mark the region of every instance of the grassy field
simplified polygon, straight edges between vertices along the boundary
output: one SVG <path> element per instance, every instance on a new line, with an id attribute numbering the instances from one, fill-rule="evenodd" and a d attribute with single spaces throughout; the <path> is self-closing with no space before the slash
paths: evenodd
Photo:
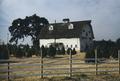
<path id="1" fill-rule="evenodd" d="M 73 63 L 84 63 L 82 64 L 75 64 L 71 66 L 74 68 L 88 68 L 86 69 L 73 69 L 73 77 L 71 78 L 69 78 L 69 74 L 63 74 L 64 73 L 68 73 L 69 71 L 69 66 L 70 68 L 69 61 L 69 55 L 58 55 L 54 58 L 45 58 L 43 59 L 44 64 L 45 64 L 47 65 L 43 66 L 45 70 L 43 71 L 45 75 L 46 74 L 50 74 L 49 76 L 44 75 L 44 79 L 40 79 L 40 76 L 32 76 L 28 77 L 30 76 L 25 77 L 21 76 L 23 77 L 16 77 L 16 75 L 22 75 L 26 74 L 30 75 L 35 74 L 40 74 L 40 72 L 41 74 L 40 67 L 39 65 L 37 66 L 32 66 L 34 65 L 30 66 L 29 65 L 27 66 L 22 66 L 19 64 L 37 64 L 35 65 L 40 64 L 40 57 L 36 57 L 34 56 L 31 58 L 23 58 L 19 59 L 13 58 L 15 57 L 10 58 L 11 60 L 18 61 L 18 63 L 14 63 L 10 65 L 13 65 L 9 68 L 12 70 L 16 70 L 14 69 L 18 70 L 10 73 L 12 75 L 13 75 L 12 81 L 120 81 L 120 79 L 118 73 L 119 72 L 108 73 L 110 72 L 101 72 L 102 76 L 94 76 L 95 74 L 95 72 L 91 73 L 85 73 L 83 72 L 90 71 L 95 71 L 95 64 L 93 64 L 85 63 L 84 60 L 73 60 Z M 118 67 L 118 64 L 109 64 L 103 63 L 98 66 L 100 67 L 106 67 L 106 69 L 104 68 L 99 68 L 102 70 L 113 70 L 113 68 L 108 68 L 111 67 Z M 84 59 L 85 55 L 85 53 L 79 53 L 81 54 L 72 55 L 73 59 Z M 33 71 L 31 70 L 30 69 L 34 69 L 37 71 Z M 103 74 L 107 74 L 107 76 L 103 76 Z M 7 81 L 1 79 L 0 81 Z M 28 69 L 31 71 L 27 71 L 26 70 L 26 69 L 28 70 Z M 90 67 L 94 67 L 92 68 L 90 70 Z M 63 75 L 59 74 L 59 73 L 63 73 L 61 74 Z M 56 75 L 53 75 L 51 74 L 55 74 Z M 115 59 L 114 61 L 116 61 Z"/>

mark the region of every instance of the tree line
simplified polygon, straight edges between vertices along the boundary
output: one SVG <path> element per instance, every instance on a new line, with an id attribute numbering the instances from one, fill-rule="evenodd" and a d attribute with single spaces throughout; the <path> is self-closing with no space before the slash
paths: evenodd
<path id="1" fill-rule="evenodd" d="M 119 38 L 115 41 L 108 40 L 107 42 L 107 40 L 95 41 L 94 40 L 94 45 L 92 49 L 88 51 L 87 50 L 86 57 L 87 58 L 94 58 L 95 56 L 95 50 L 97 50 L 97 57 L 100 58 L 110 58 L 110 57 L 114 58 L 118 58 L 118 50 L 120 50 L 120 38 Z"/>
<path id="2" fill-rule="evenodd" d="M 42 53 L 43 58 L 48 57 L 55 57 L 55 55 L 59 55 L 62 54 L 62 55 L 66 54 L 70 54 L 71 51 L 72 54 L 76 54 L 76 52 L 75 48 L 71 49 L 72 48 L 67 48 L 69 49 L 65 50 L 64 46 L 61 48 L 57 48 L 54 46 L 50 45 L 49 47 L 43 46 L 40 47 L 42 48 L 38 48 L 40 49 L 36 51 L 36 48 L 33 46 L 29 46 L 28 44 L 24 45 L 20 44 L 21 45 L 13 44 L 6 44 L 8 45 L 3 44 L 1 45 L 0 46 L 0 60 L 1 58 L 6 59 L 10 58 L 9 57 L 9 56 L 13 56 L 18 58 L 27 57 L 32 57 L 32 55 L 41 56 L 41 51 Z M 104 40 L 98 41 L 94 41 L 94 45 L 92 49 L 86 52 L 86 54 L 85 58 L 94 58 L 95 56 L 95 48 L 97 51 L 97 57 L 100 58 L 108 58 L 112 57 L 113 58 L 117 58 L 118 56 L 118 50 L 120 50 L 120 38 L 115 41 L 107 40 L 109 41 Z"/>
<path id="3" fill-rule="evenodd" d="M 6 44 L 8 45 L 3 44 L 1 45 L 0 46 L 0 59 L 8 59 L 10 56 L 18 58 L 28 57 L 32 57 L 34 55 L 38 57 L 40 57 L 42 52 L 42 56 L 43 58 L 48 57 L 52 58 L 50 57 L 54 58 L 56 55 L 60 55 L 71 54 L 69 53 L 74 54 L 76 54 L 77 53 L 74 47 L 73 49 L 69 48 L 68 48 L 66 51 L 63 45 L 61 48 L 56 47 L 52 45 L 51 45 L 48 47 L 42 45 L 40 48 L 41 49 L 36 50 L 34 46 L 29 46 L 28 44 L 24 45 L 20 44 L 21 45 L 13 44 Z"/>

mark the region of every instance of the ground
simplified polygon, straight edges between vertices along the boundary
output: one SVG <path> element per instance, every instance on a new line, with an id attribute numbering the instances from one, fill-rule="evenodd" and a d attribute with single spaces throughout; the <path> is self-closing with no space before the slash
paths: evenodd
<path id="1" fill-rule="evenodd" d="M 10 80 L 13 81 L 120 81 L 120 75 L 116 75 L 102 76 L 94 76 L 80 75 L 74 75 L 72 78 L 68 77 L 50 77 L 52 78 L 44 77 L 43 79 L 34 77 L 30 78 L 32 77 L 23 78 Z"/>
<path id="2" fill-rule="evenodd" d="M 54 58 L 45 58 L 44 57 L 43 62 L 45 65 L 43 66 L 44 70 L 44 74 L 49 74 L 49 76 L 47 75 L 44 76 L 44 79 L 41 79 L 40 76 L 26 76 L 25 78 L 25 75 L 27 75 L 40 74 L 41 72 L 40 67 L 41 69 L 40 62 L 40 57 L 36 57 L 34 56 L 31 58 L 21 58 L 17 59 L 13 57 L 9 59 L 16 61 L 17 61 L 17 63 L 9 64 L 11 65 L 10 69 L 13 70 L 10 74 L 13 75 L 12 81 L 120 81 L 120 79 L 118 73 L 119 72 L 111 72 L 113 73 L 107 72 L 102 72 L 98 74 L 102 74 L 99 76 L 95 76 L 95 64 L 85 63 L 84 59 L 85 53 L 81 53 L 72 56 L 74 60 L 73 61 L 74 64 L 72 65 L 73 71 L 72 69 L 73 74 L 72 78 L 69 78 L 69 66 L 70 68 L 69 59 L 69 55 L 58 55 Z M 119 69 L 115 67 L 118 67 L 118 63 L 116 64 L 115 65 L 116 60 L 112 60 L 113 64 L 109 64 L 105 63 L 99 64 L 99 67 L 106 67 L 104 68 L 99 68 L 99 70 L 103 70 L 107 71 L 111 70 L 110 71 L 114 69 L 116 70 Z M 16 75 L 20 75 L 22 77 L 16 77 Z M 111 60 L 107 60 L 106 62 L 111 62 Z M 93 72 L 91 73 L 83 73 L 85 72 Z M 103 76 L 103 74 L 105 75 L 107 76 Z M 28 65 L 25 65 L 26 64 Z M 115 68 L 112 68 L 113 67 Z"/>

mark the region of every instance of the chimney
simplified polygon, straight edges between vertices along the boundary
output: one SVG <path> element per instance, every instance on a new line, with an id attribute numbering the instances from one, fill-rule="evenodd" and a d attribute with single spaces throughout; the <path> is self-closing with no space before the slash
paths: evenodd
<path id="1" fill-rule="evenodd" d="M 63 19 L 64 24 L 65 23 L 69 23 L 70 19 L 68 18 L 64 18 L 66 19 Z"/>

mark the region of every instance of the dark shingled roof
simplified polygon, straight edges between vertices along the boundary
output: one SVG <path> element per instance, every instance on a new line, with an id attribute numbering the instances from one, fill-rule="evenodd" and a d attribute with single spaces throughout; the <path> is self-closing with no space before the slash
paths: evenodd
<path id="1" fill-rule="evenodd" d="M 49 24 L 53 26 L 53 30 L 51 30 L 50 32 L 49 27 L 44 27 L 41 31 L 40 36 L 39 34 L 40 39 L 50 39 L 57 38 L 55 39 L 64 38 L 79 38 L 81 35 L 81 31 L 84 26 L 84 25 L 88 24 L 90 27 L 92 31 L 91 20 L 87 20 L 85 21 L 77 21 L 66 23 L 55 23 Z M 72 23 L 74 27 L 73 29 L 68 29 L 68 25 L 71 23 Z M 92 33 L 93 35 L 93 30 Z M 94 39 L 94 34 L 93 37 Z"/>

